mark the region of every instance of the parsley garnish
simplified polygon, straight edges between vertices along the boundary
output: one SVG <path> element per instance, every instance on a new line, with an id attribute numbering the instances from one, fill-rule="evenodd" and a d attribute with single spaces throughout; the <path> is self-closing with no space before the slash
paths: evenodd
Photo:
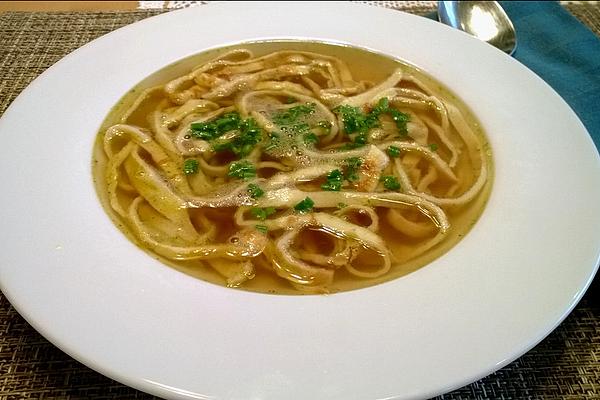
<path id="1" fill-rule="evenodd" d="M 321 189 L 328 191 L 340 191 L 342 185 L 343 177 L 342 172 L 338 169 L 334 169 L 326 176 L 327 182 L 321 185 Z"/>
<path id="2" fill-rule="evenodd" d="M 362 160 L 358 157 L 352 157 L 345 160 L 346 167 L 344 177 L 349 181 L 357 181 L 358 177 L 357 173 L 359 168 L 362 164 Z"/>
<path id="3" fill-rule="evenodd" d="M 267 234 L 268 230 L 268 227 L 264 225 L 255 225 L 255 229 L 264 234 Z"/>
<path id="4" fill-rule="evenodd" d="M 410 120 L 410 116 L 395 109 L 389 106 L 389 100 L 384 97 L 379 100 L 377 104 L 370 114 L 378 116 L 384 113 L 389 114 L 395 123 L 401 135 L 407 135 L 407 128 L 406 123 Z"/>
<path id="5" fill-rule="evenodd" d="M 399 157 L 401 152 L 400 148 L 399 148 L 395 146 L 389 146 L 387 150 L 388 155 L 391 157 Z"/>
<path id="6" fill-rule="evenodd" d="M 278 135 L 274 133 L 270 133 L 269 136 L 269 142 L 264 146 L 264 150 L 268 152 L 274 149 L 279 146 L 279 143 L 280 139 Z"/>
<path id="7" fill-rule="evenodd" d="M 199 168 L 199 164 L 197 160 L 193 159 L 186 159 L 183 166 L 183 171 L 185 175 L 190 175 L 195 174 L 197 173 Z"/>
<path id="8" fill-rule="evenodd" d="M 361 145 L 361 146 L 366 144 L 368 140 L 366 133 L 360 133 L 355 137 L 354 142 L 356 144 Z"/>
<path id="9" fill-rule="evenodd" d="M 392 117 L 402 137 L 408 134 L 407 124 L 410 120 L 410 116 L 395 109 L 391 108 L 386 112 Z"/>
<path id="10" fill-rule="evenodd" d="M 191 136 L 199 139 L 208 140 L 212 140 L 217 138 L 229 131 L 237 129 L 241 121 L 240 115 L 236 112 L 228 113 L 222 115 L 216 119 L 208 122 L 199 122 L 191 124 Z"/>
<path id="11" fill-rule="evenodd" d="M 314 204 L 313 200 L 308 197 L 305 198 L 305 199 L 301 201 L 297 204 L 294 207 L 295 210 L 300 213 L 306 213 L 312 210 Z"/>
<path id="12" fill-rule="evenodd" d="M 269 216 L 275 213 L 276 211 L 274 207 L 262 208 L 254 207 L 250 209 L 250 213 L 256 218 L 263 221 Z"/>
<path id="13" fill-rule="evenodd" d="M 242 158 L 248 155 L 256 144 L 262 140 L 262 130 L 253 118 L 243 120 L 237 112 L 224 114 L 213 121 L 206 122 L 191 123 L 191 136 L 200 139 L 211 141 L 218 139 L 227 132 L 234 130 L 239 130 L 240 134 L 230 141 L 217 141 L 213 143 L 213 149 L 218 152 L 229 150 L 238 156 Z"/>
<path id="14" fill-rule="evenodd" d="M 368 143 L 368 138 L 366 133 L 361 132 L 355 136 L 353 141 L 349 143 L 346 143 L 339 149 L 344 150 L 350 150 L 362 147 Z"/>
<path id="15" fill-rule="evenodd" d="M 305 115 L 314 113 L 316 105 L 315 103 L 307 103 L 301 105 L 295 106 L 279 112 L 272 117 L 273 122 L 279 126 L 288 125 L 294 124 L 299 118 Z"/>
<path id="16" fill-rule="evenodd" d="M 378 126 L 378 120 L 370 118 L 362 112 L 361 112 L 359 108 L 346 105 L 342 105 L 333 110 L 335 113 L 341 114 L 345 132 L 349 135 L 356 133 L 367 133 L 372 128 Z"/>
<path id="17" fill-rule="evenodd" d="M 304 116 L 314 113 L 314 110 L 316 106 L 314 103 L 306 103 L 301 105 L 295 106 L 279 112 L 273 115 L 272 120 L 276 124 L 284 131 L 288 131 L 296 135 L 302 135 L 305 145 L 315 144 L 319 142 L 319 138 L 311 130 L 309 124 L 301 121 Z M 268 151 L 276 146 L 277 142 L 272 139 L 271 143 L 268 144 L 265 149 Z"/>
<path id="18" fill-rule="evenodd" d="M 433 143 L 429 145 L 430 150 L 435 152 L 436 150 L 437 152 L 438 147 L 439 146 L 435 143 Z"/>
<path id="19" fill-rule="evenodd" d="M 248 179 L 256 176 L 256 170 L 253 164 L 248 161 L 238 161 L 240 162 L 235 162 L 230 165 L 229 169 L 228 176 L 241 179 Z"/>
<path id="20" fill-rule="evenodd" d="M 253 118 L 248 118 L 248 119 L 240 121 L 237 127 L 240 131 L 239 135 L 230 141 L 222 143 L 213 144 L 214 150 L 218 152 L 227 150 L 231 150 L 236 155 L 243 158 L 249 154 L 257 143 L 259 143 L 262 139 L 262 131 L 261 129 Z"/>
<path id="21" fill-rule="evenodd" d="M 372 109 L 371 114 L 374 115 L 378 116 L 383 113 L 387 112 L 389 109 L 389 100 L 385 97 L 381 97 L 375 107 Z"/>
<path id="22" fill-rule="evenodd" d="M 346 105 L 339 106 L 332 111 L 341 114 L 345 132 L 350 135 L 355 133 L 359 133 L 365 134 L 365 140 L 362 144 L 366 143 L 366 133 L 371 129 L 380 126 L 379 120 L 379 116 L 384 113 L 390 115 L 394 121 L 401 135 L 407 135 L 407 129 L 406 124 L 409 120 L 409 115 L 401 112 L 389 106 L 389 100 L 385 97 L 380 99 L 374 108 L 367 114 L 363 113 L 359 108 Z M 355 139 L 354 143 L 359 144 Z M 355 144 L 354 147 L 361 147 Z"/>
<path id="23" fill-rule="evenodd" d="M 264 194 L 264 192 L 258 185 L 254 184 L 249 184 L 247 188 L 247 192 L 249 193 L 252 198 L 256 199 L 263 196 Z"/>
<path id="24" fill-rule="evenodd" d="M 389 190 L 396 190 L 400 189 L 400 185 L 396 177 L 391 175 L 386 175 L 388 176 L 382 176 L 381 179 L 385 188 Z"/>
<path id="25" fill-rule="evenodd" d="M 312 132 L 308 133 L 305 133 L 304 136 L 304 143 L 308 145 L 309 144 L 315 144 L 319 142 L 319 138 L 313 133 Z"/>
<path id="26" fill-rule="evenodd" d="M 340 209 L 342 209 L 346 207 L 348 205 L 342 202 L 341 202 L 337 204 L 337 208 Z"/>

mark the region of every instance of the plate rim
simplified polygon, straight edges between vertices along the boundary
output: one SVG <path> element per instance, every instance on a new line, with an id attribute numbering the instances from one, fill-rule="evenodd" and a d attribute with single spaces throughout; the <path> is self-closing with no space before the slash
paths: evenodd
<path id="1" fill-rule="evenodd" d="M 181 13 L 181 15 L 189 15 L 192 11 L 186 10 L 179 10 L 174 12 L 151 17 L 119 29 L 92 41 L 66 56 L 43 73 L 26 88 L 13 102 L 7 109 L 0 120 L 0 130 L 2 130 L 5 116 L 13 113 L 13 108 L 17 109 L 21 98 L 27 97 L 48 74 L 57 69 L 66 62 L 69 58 L 78 56 L 80 50 L 87 51 L 97 43 L 116 32 L 123 36 L 125 32 L 138 30 L 137 25 L 150 20 L 162 18 L 167 15 Z M 114 378 L 110 371 L 100 365 L 94 365 L 93 360 L 87 360 L 82 354 L 71 354 L 67 346 L 58 338 L 52 336 L 52 332 L 44 328 L 43 323 L 34 317 L 28 318 L 27 306 L 20 304 L 19 296 L 12 292 L 10 287 L 5 287 L 3 278 L 0 282 L 1 289 L 9 300 L 15 307 L 24 318 L 33 326 L 53 343 L 71 356 L 103 374 Z M 577 304 L 591 283 L 598 268 L 598 255 L 595 266 L 575 297 L 571 301 L 567 308 L 563 310 L 560 317 L 554 323 L 550 329 L 545 328 L 546 332 L 533 339 L 526 348 L 518 351 L 514 358 L 506 358 L 501 364 L 497 364 L 490 371 L 482 372 L 475 380 L 487 375 L 513 361 L 539 343 L 561 323 Z M 142 383 L 138 380 L 131 380 L 126 377 L 119 377 L 118 380 L 138 389 L 161 395 L 176 395 L 182 398 L 193 397 L 194 394 L 178 393 L 174 392 L 175 388 L 168 389 L 155 385 Z M 470 377 L 466 382 L 451 385 L 450 390 L 457 388 L 473 381 Z M 222 5 L 210 4 L 201 7 L 227 7 Z M 364 7 L 371 10 L 371 6 L 354 5 L 350 7 Z M 441 392 L 434 392 L 434 395 L 446 392 L 446 388 Z M 598 164 L 598 153 L 596 149 L 596 164 Z M 588 140 L 593 144 L 588 132 Z M 386 9 L 385 12 L 398 12 Z M 415 16 L 409 14 L 409 19 Z M 185 58 L 185 54 L 179 58 Z M 585 127 L 581 126 L 586 133 Z"/>

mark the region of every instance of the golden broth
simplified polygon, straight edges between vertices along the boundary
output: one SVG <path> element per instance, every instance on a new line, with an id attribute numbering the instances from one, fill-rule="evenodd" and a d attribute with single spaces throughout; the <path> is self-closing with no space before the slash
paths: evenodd
<path id="1" fill-rule="evenodd" d="M 391 107 L 409 116 L 408 135 L 393 136 L 394 129 L 401 129 L 394 121 L 392 112 L 382 114 L 378 116 L 380 128 L 372 128 L 368 130 L 369 144 L 348 151 L 362 151 L 371 148 L 381 162 L 386 163 L 382 170 L 374 172 L 402 181 L 400 170 L 404 171 L 405 177 L 413 187 L 412 193 L 425 193 L 430 199 L 445 198 L 456 198 L 468 191 L 470 187 L 478 185 L 478 176 L 484 173 L 488 178 L 480 186 L 470 200 L 464 204 L 450 205 L 443 204 L 439 205 L 450 226 L 440 240 L 436 239 L 440 230 L 440 221 L 431 217 L 431 211 L 423 212 L 420 206 L 401 200 L 388 199 L 382 202 L 365 201 L 355 208 L 330 206 L 320 207 L 314 211 L 336 216 L 334 222 L 338 223 L 340 219 L 349 223 L 343 226 L 356 226 L 358 230 L 352 230 L 352 235 L 345 235 L 351 231 L 341 227 L 333 228 L 307 222 L 303 224 L 296 220 L 303 217 L 306 221 L 311 213 L 301 214 L 293 209 L 297 202 L 275 207 L 275 213 L 266 217 L 265 223 L 274 223 L 275 219 L 281 221 L 279 228 L 271 229 L 266 233 L 267 244 L 257 257 L 242 257 L 230 262 L 224 270 L 231 271 L 231 262 L 241 271 L 240 263 L 250 259 L 253 263 L 245 278 L 252 277 L 239 285 L 228 285 L 259 292 L 283 294 L 332 293 L 365 287 L 400 277 L 426 265 L 446 252 L 460 240 L 470 229 L 481 214 L 491 190 L 492 178 L 492 163 L 490 150 L 481 128 L 476 119 L 465 105 L 441 84 L 413 66 L 385 56 L 357 48 L 313 42 L 283 41 L 249 43 L 209 51 L 184 59 L 157 72 L 141 82 L 121 99 L 106 118 L 99 132 L 93 154 L 93 175 L 98 194 L 105 209 L 112 219 L 128 238 L 155 257 L 178 270 L 195 277 L 221 285 L 227 285 L 227 280 L 223 274 L 224 267 L 214 268 L 212 259 L 177 260 L 176 257 L 166 256 L 155 243 L 156 239 L 171 241 L 169 246 L 192 248 L 225 243 L 228 247 L 238 240 L 244 241 L 245 236 L 235 237 L 236 232 L 242 229 L 236 224 L 235 213 L 238 207 L 225 204 L 217 207 L 194 207 L 186 209 L 184 217 L 175 207 L 171 213 L 156 212 L 156 204 L 152 205 L 155 200 L 147 200 L 151 189 L 146 189 L 146 197 L 141 200 L 140 191 L 136 189 L 144 185 L 128 174 L 138 166 L 147 164 L 153 167 L 152 171 L 159 171 L 157 180 L 167 182 L 167 193 L 175 193 L 174 199 L 187 199 L 198 198 L 208 193 L 195 193 L 192 179 L 199 179 L 193 175 L 183 175 L 188 183 L 169 182 L 170 177 L 177 176 L 167 168 L 162 171 L 160 163 L 156 163 L 157 154 L 143 148 L 150 142 L 159 141 L 157 130 L 162 130 L 166 139 L 179 143 L 181 148 L 186 151 L 193 147 L 188 142 L 196 139 L 189 135 L 189 128 L 185 137 L 177 142 L 176 130 L 186 130 L 185 123 L 176 124 L 169 128 L 157 128 L 150 117 L 156 111 L 162 124 L 174 115 L 189 100 L 200 99 L 216 87 L 211 85 L 225 84 L 235 78 L 235 75 L 227 76 L 217 74 L 197 78 L 178 91 L 166 95 L 164 86 L 145 98 L 133 112 L 123 122 L 123 115 L 129 111 L 145 89 L 165 84 L 188 73 L 195 67 L 206 63 L 235 49 L 249 49 L 253 54 L 253 59 L 280 51 L 311 52 L 338 58 L 346 63 L 352 76 L 354 82 L 363 85 L 362 89 L 327 101 L 334 103 L 363 93 L 389 78 L 397 68 L 403 71 L 403 75 L 408 77 L 406 83 L 402 80 L 392 88 L 396 94 L 391 99 Z M 281 264 L 282 255 L 271 249 L 290 228 L 302 231 L 290 243 L 291 255 L 301 260 L 300 264 L 333 271 L 333 280 L 325 285 L 305 286 L 290 283 L 290 278 L 278 268 L 272 259 L 277 258 Z M 213 189 L 220 190 L 232 182 L 238 185 L 246 185 L 246 181 L 223 175 L 225 168 L 245 157 L 235 154 L 230 150 L 219 152 L 214 151 L 216 141 L 206 140 L 212 143 L 212 149 L 199 154 L 187 155 L 178 154 L 171 157 L 171 161 L 181 169 L 185 160 L 191 158 L 205 161 L 206 169 L 200 164 L 200 172 Z M 291 161 L 283 164 L 278 154 L 262 151 L 255 163 L 264 167 L 257 170 L 257 178 L 263 178 L 261 185 L 282 173 L 277 168 L 292 166 L 295 171 L 308 166 L 318 168 L 332 162 L 327 156 L 317 161 L 291 157 Z M 320 130 L 315 126 L 310 126 L 311 132 L 315 133 L 320 141 L 311 149 L 324 153 L 330 151 L 332 155 L 357 135 L 344 133 L 347 119 L 338 112 L 333 114 L 337 118 L 328 123 L 337 125 L 340 131 L 329 143 L 323 143 L 327 135 L 326 129 Z M 288 106 L 281 96 L 263 94 L 264 102 L 251 103 L 257 108 L 259 114 L 248 114 L 260 118 L 260 114 L 268 117 L 265 121 L 271 124 L 277 116 L 295 106 L 300 106 L 308 103 L 293 97 Z M 467 141 L 462 140 L 452 121 L 448 122 L 446 143 L 444 143 L 436 129 L 443 126 L 443 113 L 440 108 L 439 104 L 458 111 L 464 123 L 477 139 L 477 145 L 469 147 Z M 255 89 L 257 82 L 245 83 L 234 89 L 234 93 L 212 100 L 221 107 L 216 110 L 204 110 L 188 115 L 189 118 L 201 119 L 210 113 L 233 104 L 244 104 L 238 99 L 250 91 L 261 92 Z M 367 182 L 372 173 L 365 169 L 370 160 L 365 153 L 361 159 L 362 164 L 359 168 L 359 183 L 351 181 L 347 164 L 342 161 L 338 161 L 337 167 L 343 174 L 343 187 L 339 193 L 354 192 L 360 191 L 363 178 Z M 164 233 L 172 229 L 173 221 L 188 217 L 192 228 L 201 236 L 209 225 L 215 230 L 208 240 L 195 238 L 194 231 L 190 234 L 192 238 L 188 243 L 178 235 L 186 230 L 179 229 L 170 234 Z M 286 183 L 285 188 L 315 193 L 322 191 L 321 185 L 327 182 L 327 175 L 322 175 L 290 184 Z M 374 222 L 369 210 L 375 211 L 378 228 L 370 231 L 379 236 L 386 246 L 384 250 L 362 243 L 360 235 L 368 233 L 364 229 Z M 389 148 L 382 147 L 379 151 L 373 147 L 387 143 L 397 143 L 398 140 L 414 144 L 419 148 L 415 151 L 402 151 L 400 157 L 389 156 Z M 447 166 L 452 163 L 453 152 L 459 151 L 455 164 L 451 169 L 457 180 L 438 178 L 443 168 L 434 166 L 437 157 Z M 153 227 L 142 234 L 139 227 L 134 227 L 128 212 L 132 209 L 131 204 L 136 197 L 140 197 L 139 207 L 135 213 L 143 224 Z M 373 198 L 380 196 L 393 197 L 395 192 L 402 193 L 408 189 L 401 184 L 400 190 L 387 189 L 385 183 L 377 183 L 377 188 L 367 192 L 373 192 Z M 278 80 L 305 87 L 306 91 L 315 90 L 307 80 L 303 80 L 301 75 L 290 75 Z M 269 133 L 268 127 L 275 127 L 272 132 L 283 133 L 283 128 L 272 125 L 261 125 L 263 141 L 255 146 L 263 146 Z M 111 172 L 110 168 L 121 153 L 127 159 L 133 158 L 133 152 L 137 152 L 140 161 L 124 161 Z M 312 67 L 320 62 L 318 57 L 308 60 L 310 66 L 325 77 L 327 68 L 322 66 Z M 380 264 L 387 258 L 391 261 L 391 266 L 386 273 L 376 276 Z M 324 78 L 321 88 L 327 89 L 337 97 L 336 88 L 328 87 L 335 78 L 330 77 L 329 81 Z M 285 65 L 297 64 L 302 65 L 302 56 L 298 55 L 295 59 L 282 57 Z M 187 184 L 193 187 L 186 197 L 173 188 L 178 187 L 184 188 Z M 372 102 L 359 109 L 366 116 L 375 109 Z M 245 62 L 215 68 L 218 72 L 232 66 L 232 70 L 247 65 Z M 419 143 L 411 135 L 423 135 L 423 127 L 426 128 L 427 141 Z M 168 155 L 178 145 L 164 144 L 161 151 Z M 399 223 L 403 226 L 414 226 L 414 232 L 409 235 L 402 232 L 403 228 L 398 228 Z M 386 135 L 387 140 L 377 140 L 374 131 L 380 129 L 379 134 Z M 257 237 L 255 233 L 250 233 L 248 237 L 261 243 L 265 240 Z M 117 188 L 111 189 L 111 176 L 116 176 Z M 374 275 L 369 277 L 360 277 L 352 270 Z M 256 72 L 250 68 L 236 76 L 252 74 Z M 186 90 L 193 94 L 186 100 L 181 97 Z M 134 150 L 128 155 L 121 151 L 127 146 Z M 315 76 L 314 82 L 320 79 L 312 69 L 309 76 Z M 260 107 L 267 109 L 276 109 L 277 113 L 262 111 Z M 246 217 L 251 214 L 250 205 L 243 205 L 247 208 Z M 128 139 L 137 134 L 139 143 Z M 298 222 L 296 228 L 283 222 Z M 314 94 L 315 102 L 326 101 Z M 106 140 L 107 131 L 112 132 L 110 141 Z M 430 94 L 419 88 L 420 84 L 426 87 Z M 204 122 L 209 123 L 221 117 L 217 116 Z M 127 127 L 121 127 L 125 124 L 133 127 L 130 134 Z M 283 147 L 284 154 L 289 154 L 289 147 Z M 386 154 L 387 160 L 381 161 L 381 154 Z M 417 190 L 419 185 L 426 187 L 423 191 Z M 256 219 L 256 225 L 262 225 L 263 221 Z M 438 99 L 441 103 L 435 103 L 431 97 Z M 410 97 L 402 97 L 404 93 L 409 93 Z M 255 225 L 248 225 L 246 229 L 252 229 Z M 400 167 L 394 167 L 399 159 Z M 275 167 L 269 167 L 268 163 L 274 163 Z M 229 260 L 231 256 L 225 256 L 224 260 Z M 178 105 L 173 99 L 180 99 Z M 348 203 L 344 199 L 338 203 Z M 108 157 L 105 148 L 111 153 Z M 397 215 L 401 215 L 402 219 L 398 220 Z M 326 106 L 330 110 L 336 107 Z M 260 198 L 256 201 L 268 201 Z M 414 83 L 409 80 L 414 76 Z M 303 121 L 311 121 L 306 117 Z M 423 252 L 424 247 L 430 248 Z M 428 185 L 426 180 L 432 180 Z M 202 252 L 198 251 L 194 257 Z M 352 268 L 345 267 L 352 264 Z M 272 90 L 273 84 L 268 89 Z"/>

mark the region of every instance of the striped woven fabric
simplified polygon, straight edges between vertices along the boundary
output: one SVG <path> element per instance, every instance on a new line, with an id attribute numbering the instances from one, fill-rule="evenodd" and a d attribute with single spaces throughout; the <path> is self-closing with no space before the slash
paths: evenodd
<path id="1" fill-rule="evenodd" d="M 511 364 L 479 381 L 437 399 L 600 399 L 600 301 L 596 298 L 600 288 L 600 280 L 596 279 L 587 294 L 571 315 L 548 337 L 532 350 Z M 152 399 L 153 397 L 120 384 L 93 371 L 74 360 L 45 340 L 15 310 L 0 292 L 0 399 Z M 117 28 L 165 11 L 149 9 L 135 12 L 36 13 L 10 12 L 0 14 L 0 116 L 23 89 L 42 72 L 65 55 L 92 40 Z M 563 2 L 563 6 L 600 36 L 600 6 L 595 2 Z M 368 3 L 424 15 L 435 10 L 435 2 L 403 2 L 386 1 Z"/>

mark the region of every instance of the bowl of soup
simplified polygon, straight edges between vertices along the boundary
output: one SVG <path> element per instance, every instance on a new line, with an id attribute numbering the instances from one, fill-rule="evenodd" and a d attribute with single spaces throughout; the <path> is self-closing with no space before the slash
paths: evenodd
<path id="1" fill-rule="evenodd" d="M 162 14 L 112 32 L 73 52 L 43 73 L 13 103 L 0 120 L 0 179 L 7 189 L 0 198 L 0 218 L 7 234 L 0 257 L 0 288 L 21 315 L 47 339 L 85 365 L 120 382 L 164 398 L 267 399 L 408 399 L 433 397 L 481 378 L 521 356 L 549 334 L 577 304 L 598 268 L 600 159 L 589 135 L 573 111 L 544 81 L 506 54 L 467 35 L 427 19 L 383 8 L 349 3 L 295 3 L 223 2 Z"/>
<path id="2" fill-rule="evenodd" d="M 332 293 L 364 287 L 403 276 L 433 261 L 465 236 L 484 208 L 492 183 L 492 155 L 480 124 L 465 104 L 434 78 L 406 62 L 360 48 L 318 42 L 273 40 L 214 49 L 179 61 L 146 78 L 121 99 L 104 122 L 97 139 L 93 165 L 98 193 L 108 213 L 134 242 L 177 269 L 210 282 L 241 289 L 280 294 Z"/>

